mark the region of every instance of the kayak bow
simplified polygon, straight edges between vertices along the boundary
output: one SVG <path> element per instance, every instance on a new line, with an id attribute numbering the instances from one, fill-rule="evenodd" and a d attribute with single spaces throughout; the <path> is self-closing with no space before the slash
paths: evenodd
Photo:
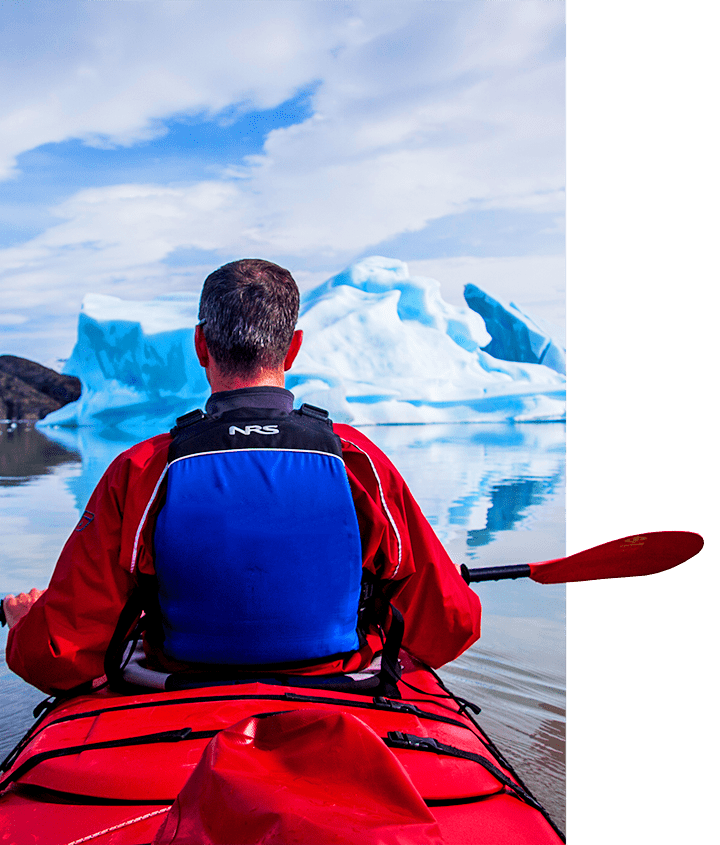
<path id="1" fill-rule="evenodd" d="M 344 843 L 354 845 L 485 842 L 494 845 L 556 845 L 565 839 L 468 710 L 476 707 L 452 695 L 434 672 L 402 651 L 401 699 L 375 696 L 360 676 L 324 679 L 266 677 L 201 688 L 163 690 L 138 688 L 125 694 L 103 691 L 58 703 L 42 716 L 4 765 L 0 788 L 0 820 L 7 842 L 65 845 L 89 842 L 104 845 L 254 843 Z"/>

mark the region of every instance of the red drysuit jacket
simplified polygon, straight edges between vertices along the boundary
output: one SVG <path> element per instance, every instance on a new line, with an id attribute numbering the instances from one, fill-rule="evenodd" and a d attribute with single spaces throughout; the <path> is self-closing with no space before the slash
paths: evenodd
<path id="1" fill-rule="evenodd" d="M 138 573 L 153 574 L 152 541 L 155 511 L 160 501 L 171 435 L 162 434 L 140 443 L 121 454 L 112 463 L 94 490 L 85 512 L 62 551 L 47 591 L 9 632 L 6 660 L 10 669 L 31 684 L 48 693 L 69 690 L 82 683 L 104 678 L 104 657 L 121 612 L 136 585 Z M 404 648 L 435 669 L 457 657 L 480 636 L 480 602 L 446 553 L 396 468 L 370 440 L 348 425 L 335 424 L 334 429 L 340 438 L 363 543 L 363 565 L 390 585 L 393 603 L 405 618 Z M 348 659 L 297 671 L 314 674 L 357 670 L 368 665 L 381 646 L 380 637 L 371 633 L 366 644 Z"/>

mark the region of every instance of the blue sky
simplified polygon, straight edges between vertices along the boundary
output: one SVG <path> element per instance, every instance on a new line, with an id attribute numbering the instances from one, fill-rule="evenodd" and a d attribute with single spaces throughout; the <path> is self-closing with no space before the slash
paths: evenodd
<path id="1" fill-rule="evenodd" d="M 542 0 L 511 0 L 507 2 L 236 2 L 49 2 L 0 4 L 0 323 L 3 351 L 51 362 L 70 353 L 83 294 L 92 291 L 140 300 L 173 290 L 199 290 L 205 275 L 221 263 L 240 257 L 263 256 L 290 268 L 303 290 L 324 280 L 358 258 L 377 253 L 409 262 L 412 273 L 437 277 L 449 302 L 460 303 L 466 281 L 527 306 L 562 334 L 564 319 L 564 4 Z"/>

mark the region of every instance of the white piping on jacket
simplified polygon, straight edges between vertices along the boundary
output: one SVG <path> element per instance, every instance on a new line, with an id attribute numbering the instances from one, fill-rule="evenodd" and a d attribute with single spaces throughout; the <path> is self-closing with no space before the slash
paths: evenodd
<path id="1" fill-rule="evenodd" d="M 131 559 L 130 572 L 134 572 L 136 566 L 139 543 L 141 534 L 146 522 L 151 507 L 155 500 L 168 469 L 168 465 L 166 465 L 157 483 L 143 514 L 135 537 Z"/>
<path id="2" fill-rule="evenodd" d="M 396 523 L 390 511 L 378 472 L 372 459 L 366 451 L 356 444 L 346 438 L 340 438 L 342 442 L 347 443 L 355 448 L 367 458 L 377 483 L 382 505 L 395 535 L 398 548 L 398 559 L 397 564 L 390 577 L 394 578 L 399 571 L 402 561 L 403 549 L 401 537 Z M 146 522 L 150 510 L 156 498 L 169 467 L 166 465 L 157 483 L 150 499 L 146 507 L 136 533 L 131 560 L 130 572 L 134 572 L 136 565 L 140 537 Z"/>
<path id="3" fill-rule="evenodd" d="M 342 442 L 347 443 L 360 451 L 367 458 L 377 482 L 382 504 L 388 519 L 394 531 L 398 547 L 398 562 L 391 576 L 392 579 L 397 575 L 402 561 L 403 548 L 399 531 L 390 510 L 386 500 L 380 478 L 373 461 L 369 454 L 355 443 L 345 438 L 340 438 Z"/>
<path id="4" fill-rule="evenodd" d="M 209 451 L 204 451 L 181 456 L 173 460 L 168 466 L 172 465 L 191 458 L 211 455 L 241 453 L 267 453 L 271 452 L 286 453 L 311 454 L 325 456 L 342 461 L 342 457 L 331 452 L 308 449 L 276 448 L 270 447 L 249 448 L 238 448 L 220 449 Z"/>

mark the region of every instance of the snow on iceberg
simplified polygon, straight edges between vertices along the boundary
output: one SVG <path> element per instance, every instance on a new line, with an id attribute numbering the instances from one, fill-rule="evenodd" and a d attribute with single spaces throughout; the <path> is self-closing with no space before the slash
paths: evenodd
<path id="1" fill-rule="evenodd" d="M 517 333 L 500 331 L 501 319 L 486 321 L 474 308 L 452 306 L 442 300 L 438 281 L 410 275 L 405 262 L 375 256 L 356 263 L 303 296 L 298 326 L 306 332 L 303 346 L 286 382 L 298 400 L 327 408 L 336 421 L 358 424 L 395 423 L 534 421 L 565 419 L 565 378 L 558 370 L 530 360 L 511 360 L 516 351 L 510 342 Z M 197 294 L 173 294 L 148 302 L 125 302 L 113 297 L 90 294 L 85 298 L 79 320 L 77 344 L 64 369 L 83 381 L 82 398 L 45 418 L 44 425 L 98 425 L 140 435 L 169 428 L 177 416 L 205 403 L 208 395 L 207 383 L 193 351 L 193 333 L 197 312 Z M 493 331 L 509 345 L 505 350 Z"/>
<path id="2" fill-rule="evenodd" d="M 442 301 L 437 280 L 411 276 L 405 262 L 375 256 L 356 263 L 309 293 L 303 300 L 299 324 L 307 337 L 286 383 L 299 400 L 330 409 L 334 419 L 354 424 L 555 420 L 564 418 L 565 380 L 562 374 L 544 365 L 499 359 L 485 351 L 493 338 L 481 316 L 470 308 L 457 308 Z"/>

